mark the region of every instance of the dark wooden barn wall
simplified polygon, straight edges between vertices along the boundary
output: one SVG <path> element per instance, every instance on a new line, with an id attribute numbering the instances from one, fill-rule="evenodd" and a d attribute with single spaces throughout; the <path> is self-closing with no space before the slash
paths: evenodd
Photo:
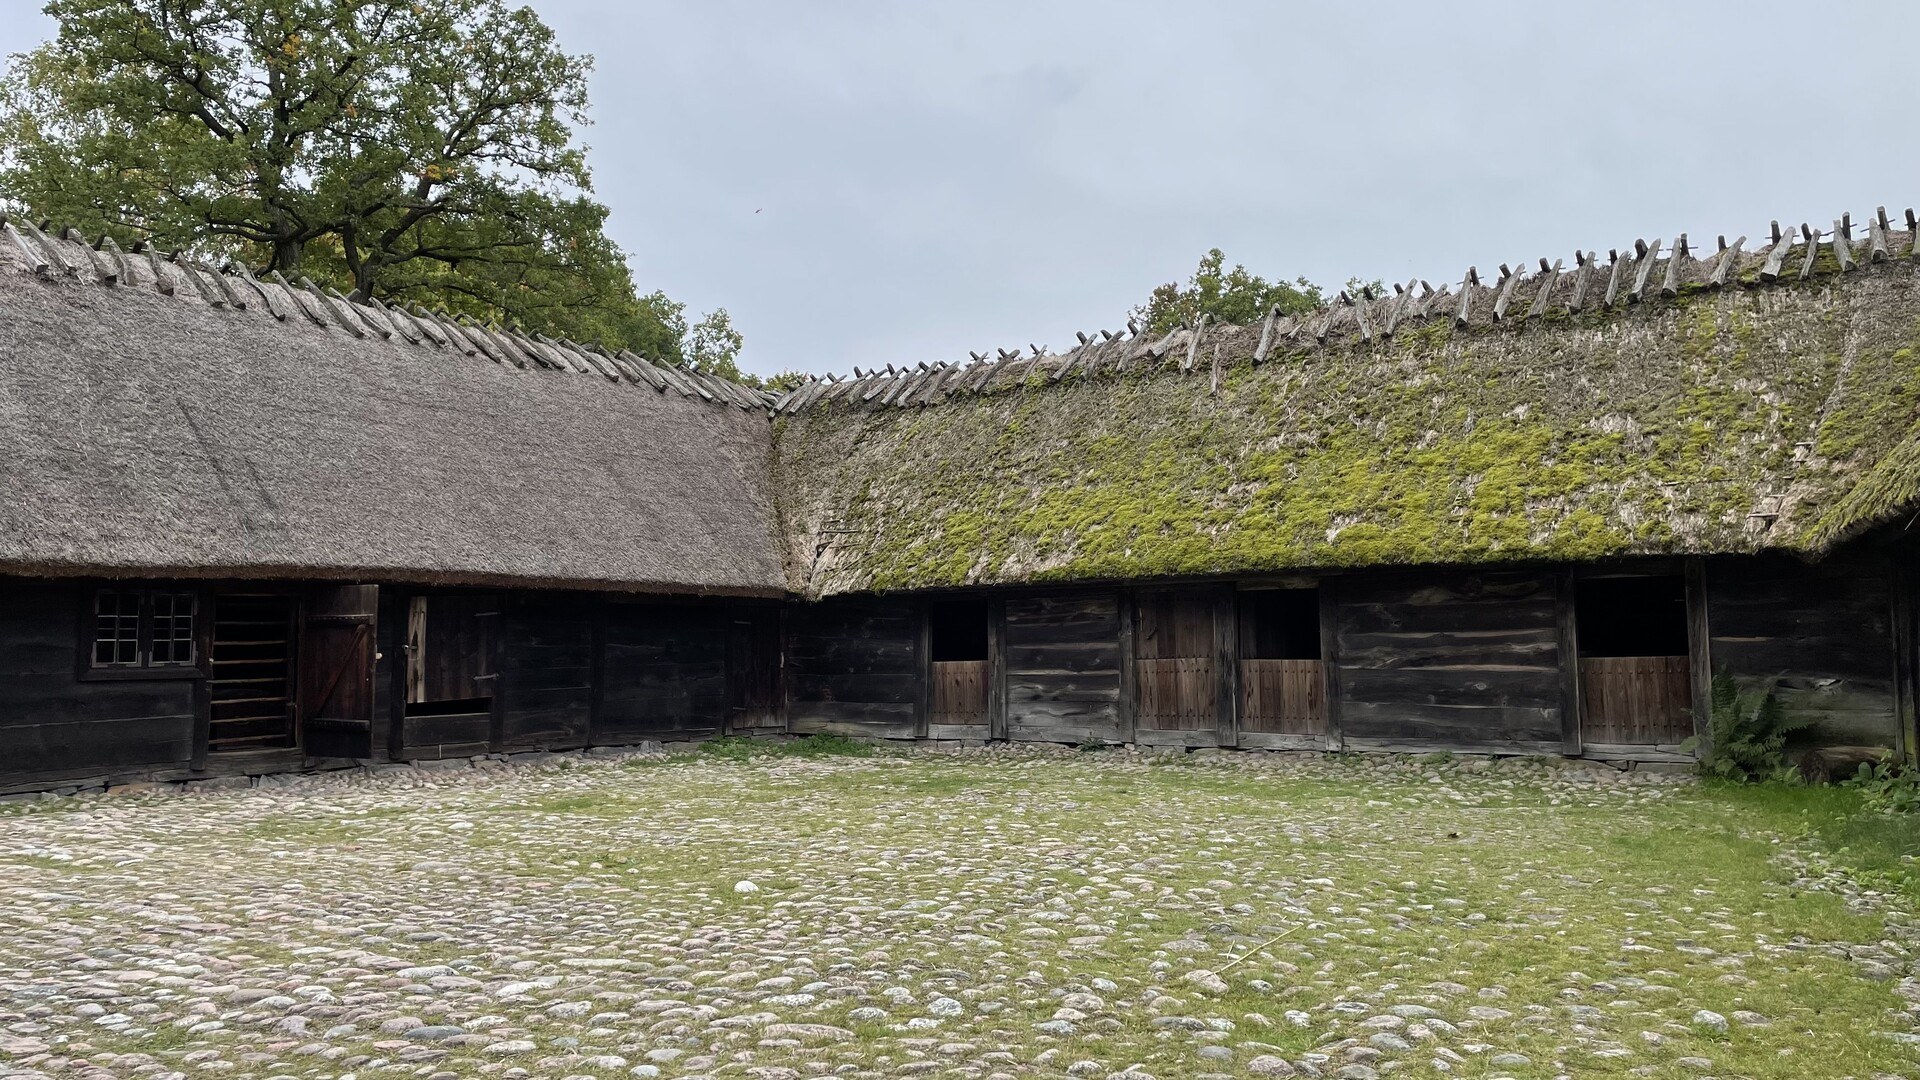
<path id="1" fill-rule="evenodd" d="M 731 627 L 730 607 L 720 604 L 610 602 L 606 603 L 599 704 L 591 740 L 597 745 L 618 745 L 646 738 L 689 738 L 715 735 L 725 731 L 728 707 L 728 652 Z"/>
<path id="2" fill-rule="evenodd" d="M 788 609 L 787 675 L 789 730 L 798 733 L 840 733 L 892 738 L 912 738 L 920 735 L 924 662 L 921 656 L 922 618 L 917 602 L 882 598 L 834 598 Z"/>
<path id="3" fill-rule="evenodd" d="M 1894 574 L 1891 560 L 1876 549 L 1855 549 L 1812 564 L 1788 558 L 1709 560 L 1704 570 L 1713 671 L 1728 671 L 1750 690 L 1774 689 L 1790 713 L 1812 717 L 1817 725 L 1797 738 L 1820 744 L 1894 745 L 1897 736 L 1893 609 Z"/>
<path id="4" fill-rule="evenodd" d="M 1115 590 L 1007 597 L 1004 610 L 1006 736 L 1013 740 L 1064 742 L 1129 742 L 1133 735 L 1122 690 L 1123 614 L 1121 595 Z"/>
<path id="5" fill-rule="evenodd" d="M 82 663 L 79 625 L 92 586 L 81 583 L 12 580 L 0 584 L 0 786 L 33 778 L 94 777 L 168 766 L 186 768 L 195 750 L 195 680 L 82 681 L 76 677 Z"/>
<path id="6" fill-rule="evenodd" d="M 1559 611 L 1563 602 L 1558 574 L 1547 571 L 1488 571 L 1341 577 L 1329 590 L 1334 698 L 1330 705 L 1345 745 L 1352 749 L 1440 749 L 1543 753 L 1561 753 L 1567 688 Z"/>
<path id="7" fill-rule="evenodd" d="M 506 751 L 571 749 L 588 745 L 592 700 L 594 633 L 599 597 L 572 593 L 510 593 L 504 596 L 500 676 L 495 706 L 498 728 L 497 748 Z"/>

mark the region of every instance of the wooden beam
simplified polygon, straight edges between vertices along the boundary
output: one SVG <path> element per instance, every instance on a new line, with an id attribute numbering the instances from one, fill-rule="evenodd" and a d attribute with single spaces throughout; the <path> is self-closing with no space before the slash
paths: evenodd
<path id="1" fill-rule="evenodd" d="M 1326 730 L 1326 751 L 1338 753 L 1344 746 L 1340 712 L 1339 642 L 1338 627 L 1340 578 L 1329 577 L 1321 580 L 1317 588 L 1319 615 L 1320 650 L 1324 682 L 1323 694 Z"/>
<path id="2" fill-rule="evenodd" d="M 1230 587 L 1216 590 L 1213 607 L 1213 653 L 1216 679 L 1215 704 L 1217 744 L 1222 747 L 1236 747 L 1239 741 L 1239 678 L 1236 594 Z"/>
<path id="3" fill-rule="evenodd" d="M 1700 557 L 1690 557 L 1684 563 L 1686 604 L 1688 617 L 1689 655 L 1693 722 L 1699 757 L 1704 758 L 1711 750 L 1712 659 L 1705 565 Z"/>
<path id="4" fill-rule="evenodd" d="M 989 688 L 988 710 L 989 740 L 1003 741 L 1007 739 L 1007 707 L 1006 611 L 1004 598 L 997 596 L 989 601 L 988 612 Z"/>
<path id="5" fill-rule="evenodd" d="M 1373 335 L 1373 328 L 1367 313 L 1367 305 L 1372 302 L 1364 296 L 1354 302 L 1353 306 L 1362 342 L 1371 342 Z"/>
<path id="6" fill-rule="evenodd" d="M 1611 308 L 1614 304 L 1619 290 L 1624 263 L 1617 249 L 1610 249 L 1610 269 L 1608 282 L 1605 289 L 1602 304 L 1602 308 Z"/>
<path id="7" fill-rule="evenodd" d="M 1556 259 L 1549 268 L 1542 259 L 1542 274 L 1541 283 L 1529 308 L 1527 314 L 1528 319 L 1537 318 L 1544 314 L 1562 271 L 1562 260 Z"/>
<path id="8" fill-rule="evenodd" d="M 1760 277 L 1763 282 L 1772 283 L 1778 279 L 1786 259 L 1794 244 L 1794 237 L 1790 229 L 1783 233 L 1770 250 L 1760 271 Z"/>
<path id="9" fill-rule="evenodd" d="M 1684 265 L 1689 259 L 1689 251 L 1686 233 L 1680 233 L 1674 247 L 1670 252 L 1660 291 L 1662 296 L 1668 298 L 1676 297 L 1681 283 L 1681 272 Z"/>
<path id="10" fill-rule="evenodd" d="M 1583 253 L 1576 251 L 1577 268 L 1572 293 L 1568 305 L 1568 311 L 1577 313 L 1585 307 L 1586 296 L 1591 282 L 1597 253 L 1589 251 Z"/>
<path id="11" fill-rule="evenodd" d="M 38 276 L 46 276 L 50 273 L 51 265 L 44 253 L 30 246 L 21 232 L 10 221 L 0 225 L 13 241 L 27 268 Z"/>
<path id="12" fill-rule="evenodd" d="M 1261 335 L 1252 359 L 1255 365 L 1263 363 L 1267 357 L 1273 342 L 1275 326 L 1279 316 L 1279 307 L 1275 305 L 1270 307 L 1263 321 Z"/>
<path id="13" fill-rule="evenodd" d="M 1831 245 L 1841 272 L 1851 271 L 1856 266 L 1851 252 L 1850 223 L 1843 215 L 1843 219 L 1835 219 Z"/>
<path id="14" fill-rule="evenodd" d="M 1744 235 L 1737 238 L 1732 244 L 1721 251 L 1716 264 L 1709 277 L 1708 284 L 1715 288 L 1723 288 L 1727 283 L 1733 268 L 1737 266 L 1746 237 Z"/>
<path id="15" fill-rule="evenodd" d="M 1628 294 L 1628 303 L 1637 303 L 1642 299 L 1654 265 L 1657 260 L 1661 243 L 1661 239 L 1656 239 L 1649 247 L 1636 240 L 1636 248 L 1638 255 L 1634 283 Z"/>
<path id="16" fill-rule="evenodd" d="M 1210 318 L 1207 313 L 1202 313 L 1196 323 L 1189 341 L 1186 357 L 1181 366 L 1182 373 L 1190 373 L 1195 365 L 1201 340 Z"/>
<path id="17" fill-rule="evenodd" d="M 1799 275 L 1799 280 L 1806 280 L 1811 277 L 1815 267 L 1820 242 L 1822 235 L 1819 230 L 1812 230 L 1803 222 L 1802 231 L 1806 249 Z"/>
<path id="18" fill-rule="evenodd" d="M 913 605 L 918 624 L 918 632 L 915 639 L 914 670 L 916 678 L 913 724 L 916 738 L 925 740 L 930 734 L 931 646 L 931 621 L 928 605 L 923 601 L 915 601 Z"/>
<path id="19" fill-rule="evenodd" d="M 1885 207 L 1877 207 L 1876 215 L 1869 219 L 1869 261 L 1875 263 L 1887 261 L 1890 256 L 1887 234 L 1887 217 Z"/>
<path id="20" fill-rule="evenodd" d="M 1502 322 L 1512 294 L 1523 273 L 1524 263 L 1511 269 L 1504 263 L 1500 265 L 1501 275 L 1497 282 L 1498 286 L 1492 312 L 1492 320 L 1496 323 Z"/>
<path id="21" fill-rule="evenodd" d="M 1583 751 L 1582 715 L 1575 591 L 1573 574 L 1570 568 L 1556 573 L 1556 610 L 1562 695 L 1561 729 L 1562 753 L 1570 758 L 1580 756 Z"/>
<path id="22" fill-rule="evenodd" d="M 41 229 L 28 220 L 22 219 L 20 224 L 24 233 L 44 254 L 44 262 L 52 268 L 56 269 L 69 276 L 78 276 L 78 268 L 65 255 L 60 249 L 58 243 L 45 235 Z"/>
<path id="23" fill-rule="evenodd" d="M 1383 336 L 1390 338 L 1394 335 L 1400 322 L 1414 303 L 1417 279 L 1412 279 L 1405 286 L 1398 289 L 1396 297 L 1389 307 L 1384 328 L 1382 332 Z"/>
<path id="24" fill-rule="evenodd" d="M 1458 305 L 1454 318 L 1456 327 L 1465 328 L 1469 325 L 1473 292 L 1479 283 L 1476 267 L 1470 267 L 1463 281 Z"/>
<path id="25" fill-rule="evenodd" d="M 1135 651 L 1138 622 L 1137 595 L 1131 590 L 1121 590 L 1118 595 L 1119 613 L 1118 623 L 1119 641 L 1120 684 L 1116 710 L 1117 716 L 1118 736 L 1123 743 L 1132 744 L 1137 741 L 1138 675 Z"/>

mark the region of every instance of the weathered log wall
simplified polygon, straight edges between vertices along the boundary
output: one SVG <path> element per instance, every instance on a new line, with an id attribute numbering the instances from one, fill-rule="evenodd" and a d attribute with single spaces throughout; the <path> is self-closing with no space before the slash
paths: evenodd
<path id="1" fill-rule="evenodd" d="M 684 603 L 639 603 L 611 601 L 606 604 L 599 689 L 600 702 L 593 728 L 593 742 L 601 745 L 632 743 L 644 738 L 679 739 L 713 736 L 725 730 L 728 708 L 729 608 L 714 604 Z"/>
<path id="2" fill-rule="evenodd" d="M 502 750 L 551 750 L 583 747 L 588 745 L 591 722 L 595 611 L 600 598 L 570 593 L 510 593 L 504 601 L 504 623 L 502 634 L 497 745 Z"/>
<path id="3" fill-rule="evenodd" d="M 81 624 L 91 588 L 83 583 L 10 580 L 0 587 L 0 789 L 29 783 L 35 778 L 90 777 L 156 767 L 186 768 L 195 752 L 196 685 L 192 679 L 84 681 L 77 676 L 87 658 L 82 655 Z"/>
<path id="4" fill-rule="evenodd" d="M 1562 589 L 1552 571 L 1430 572 L 1426 573 L 1344 577 L 1330 591 L 1334 696 L 1329 708 L 1346 747 L 1359 750 L 1438 749 L 1558 754 L 1562 748 L 1567 689 L 1562 665 L 1573 662 L 1563 647 L 1561 621 Z"/>
<path id="5" fill-rule="evenodd" d="M 1015 740 L 1062 742 L 1125 742 L 1131 739 L 1130 704 L 1122 693 L 1123 617 L 1120 593 L 1111 590 L 1009 597 L 1004 608 L 1006 737 Z"/>
<path id="6" fill-rule="evenodd" d="M 849 597 L 796 606 L 789 611 L 788 644 L 789 730 L 800 733 L 827 733 L 890 738 L 912 738 L 920 735 L 923 720 L 922 621 L 918 604 L 905 599 Z"/>
<path id="7" fill-rule="evenodd" d="M 1873 550 L 1854 550 L 1811 564 L 1787 558 L 1713 560 L 1705 566 L 1705 592 L 1713 671 L 1727 671 L 1751 691 L 1775 691 L 1790 714 L 1807 716 L 1816 726 L 1796 738 L 1809 743 L 1895 745 L 1896 733 L 1895 651 L 1893 641 L 1894 577 L 1890 560 Z"/>
<path id="8" fill-rule="evenodd" d="M 406 715 L 406 586 L 380 590 L 373 753 L 403 759 L 705 737 L 725 732 L 824 732 L 884 738 L 999 738 L 1028 741 L 1553 754 L 1580 747 L 1572 580 L 1564 569 L 1352 572 L 1321 581 L 1321 661 L 1241 656 L 1247 621 L 1226 585 L 1193 586 L 1172 600 L 1113 586 L 1013 592 L 988 600 L 990 659 L 966 662 L 963 709 L 933 691 L 926 602 L 912 597 L 850 597 L 787 605 L 728 599 L 642 599 L 571 593 L 501 593 L 493 698 L 472 715 Z M 1707 640 L 1689 666 L 1727 671 L 1816 721 L 1802 742 L 1908 747 L 1898 732 L 1913 636 L 1897 627 L 1913 620 L 1912 574 L 1898 578 L 1887 550 L 1863 545 L 1817 565 L 1789 559 L 1724 559 L 1691 568 L 1695 635 Z M 203 682 L 191 671 L 147 678 L 100 678 L 85 671 L 87 581 L 10 580 L 0 583 L 0 790 L 88 780 L 301 768 L 302 747 L 248 755 L 208 752 Z M 1144 664 L 1213 664 L 1216 722 L 1174 726 L 1140 716 Z M 1207 687 L 1195 683 L 1168 714 L 1203 716 Z M 1613 746 L 1594 729 L 1587 752 L 1653 758 L 1634 746 Z M 1314 664 L 1325 665 L 1325 699 L 1315 700 Z"/>

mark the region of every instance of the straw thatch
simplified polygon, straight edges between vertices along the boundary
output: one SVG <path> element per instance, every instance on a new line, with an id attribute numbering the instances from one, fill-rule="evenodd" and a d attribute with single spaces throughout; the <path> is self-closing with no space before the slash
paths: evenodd
<path id="1" fill-rule="evenodd" d="M 350 303 L 343 298 L 51 236 L 15 221 L 0 236 L 0 458 L 7 462 L 0 511 L 0 571 L 11 573 L 356 578 L 778 594 L 785 584 L 775 535 L 765 397 L 686 372 L 410 313 Z"/>
<path id="2" fill-rule="evenodd" d="M 1844 223 L 1832 233 L 1782 234 L 1751 254 L 1737 244 L 1698 254 L 1651 245 L 1569 268 L 1544 263 L 1433 293 L 1417 284 L 1395 296 L 1350 298 L 1299 320 L 1273 318 L 1260 325 L 1188 328 L 1163 337 L 1089 337 L 1065 356 L 1002 354 L 1000 360 L 807 384 L 776 404 L 776 457 L 792 588 L 812 595 L 1001 583 L 1251 574 L 1321 568 L 1785 550 L 1812 556 L 1920 504 L 1920 284 L 1914 234 L 1880 220 L 1852 240 Z"/>
<path id="3" fill-rule="evenodd" d="M 365 578 L 806 595 L 1048 581 L 1235 575 L 1365 566 L 1788 551 L 1811 557 L 1920 507 L 1920 288 L 1915 230 L 1876 216 L 1857 237 L 1851 222 L 1698 252 L 1659 243 L 1429 288 L 1350 298 L 1306 317 L 1144 336 L 1099 334 L 1061 356 L 1021 353 L 812 382 L 778 399 L 688 371 L 195 265 L 49 235 L 22 221 L 0 225 L 0 451 L 9 463 L 0 515 L 0 572 Z"/>

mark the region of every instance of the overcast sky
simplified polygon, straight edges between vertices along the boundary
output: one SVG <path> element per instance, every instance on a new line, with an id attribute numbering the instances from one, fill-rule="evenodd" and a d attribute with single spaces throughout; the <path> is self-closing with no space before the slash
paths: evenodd
<path id="1" fill-rule="evenodd" d="M 1721 233 L 1759 238 L 1771 219 L 1825 225 L 1841 212 L 1920 205 L 1920 2 L 1322 4 L 1117 2 L 782 2 L 533 0 L 569 50 L 594 53 L 592 155 L 597 190 L 643 290 L 660 288 L 697 311 L 726 306 L 747 338 L 744 366 L 762 373 L 966 358 L 969 349 L 1071 343 L 1074 331 L 1116 328 L 1157 283 L 1185 277 L 1210 246 L 1268 277 L 1457 281 L 1469 263 L 1482 267 L 1687 233 L 1697 247 Z M 0 17 L 0 51 L 19 51 L 51 32 L 45 19 Z M 37 0 L 0 0 L 0 16 L 30 13 Z"/>

